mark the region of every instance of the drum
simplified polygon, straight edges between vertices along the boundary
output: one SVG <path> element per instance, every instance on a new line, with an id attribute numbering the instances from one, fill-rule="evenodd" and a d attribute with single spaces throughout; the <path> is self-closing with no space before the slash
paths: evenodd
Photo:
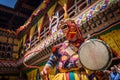
<path id="1" fill-rule="evenodd" d="M 101 40 L 97 39 L 90 39 L 86 41 L 80 46 L 78 53 L 79 55 L 79 59 L 82 65 L 86 68 L 90 70 L 104 70 L 105 69 L 110 65 L 111 61 L 112 55 L 111 51 L 109 47 L 106 43 Z"/>

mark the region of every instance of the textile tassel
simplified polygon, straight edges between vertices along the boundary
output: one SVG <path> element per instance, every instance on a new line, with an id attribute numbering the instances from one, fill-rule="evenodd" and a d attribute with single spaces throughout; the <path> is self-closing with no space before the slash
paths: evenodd
<path id="1" fill-rule="evenodd" d="M 59 0 L 58 3 L 63 7 L 64 11 L 64 19 L 70 18 L 69 17 L 67 11 L 67 6 L 68 0 Z"/>
<path id="2" fill-rule="evenodd" d="M 65 19 L 69 18 L 67 10 L 67 4 L 64 4 L 63 8 L 65 12 L 64 15 L 64 19 Z"/>
<path id="3" fill-rule="evenodd" d="M 75 80 L 74 73 L 72 72 L 70 72 L 70 80 Z"/>

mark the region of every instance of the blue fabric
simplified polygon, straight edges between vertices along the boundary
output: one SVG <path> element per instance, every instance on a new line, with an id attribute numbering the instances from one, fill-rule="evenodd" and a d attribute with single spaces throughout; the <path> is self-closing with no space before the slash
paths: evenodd
<path id="1" fill-rule="evenodd" d="M 52 66 L 50 67 L 54 67 L 54 64 L 55 66 L 59 57 L 60 59 L 60 55 L 58 54 L 51 54 L 49 59 L 46 64 Z"/>
<path id="2" fill-rule="evenodd" d="M 70 72 L 70 80 L 75 80 L 74 73 L 75 72 Z"/>
<path id="3" fill-rule="evenodd" d="M 116 72 L 115 73 L 111 72 L 110 75 L 110 80 L 120 80 L 120 73 Z"/>

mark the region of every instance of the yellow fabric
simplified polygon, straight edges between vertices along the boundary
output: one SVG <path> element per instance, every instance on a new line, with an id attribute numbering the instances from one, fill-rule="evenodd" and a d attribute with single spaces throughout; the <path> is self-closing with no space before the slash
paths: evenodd
<path id="1" fill-rule="evenodd" d="M 60 69 L 60 72 L 64 72 L 75 71 L 79 70 L 79 68 L 71 68 L 70 70 L 62 69 Z"/>
<path id="2" fill-rule="evenodd" d="M 21 45 L 21 41 L 19 39 L 18 44 L 18 49 L 20 49 Z"/>
<path id="3" fill-rule="evenodd" d="M 56 68 L 54 68 L 53 70 L 52 68 L 51 74 L 50 72 L 49 79 L 52 80 L 54 78 L 56 70 Z"/>
<path id="4" fill-rule="evenodd" d="M 33 80 L 33 71 L 31 71 L 30 74 L 30 80 Z"/>
<path id="5" fill-rule="evenodd" d="M 36 75 L 37 77 L 36 73 L 37 75 L 37 70 L 36 68 L 33 72 L 33 80 L 36 80 Z"/>
<path id="6" fill-rule="evenodd" d="M 81 74 L 79 70 L 73 71 L 74 73 L 75 80 L 89 80 L 86 75 L 86 72 L 88 73 L 89 75 L 93 73 L 94 72 L 86 69 L 86 71 L 87 72 L 83 71 L 82 70 Z M 59 73 L 56 75 L 54 75 L 54 72 L 52 71 L 50 72 L 53 72 L 53 73 L 49 75 L 49 79 L 52 80 L 67 80 L 66 77 L 66 73 L 64 72 Z M 95 80 L 96 80 L 96 78 L 92 79 Z M 54 68 L 54 70 L 55 70 L 55 69 Z"/>
<path id="7" fill-rule="evenodd" d="M 80 76 L 79 71 L 75 71 L 74 74 L 75 80 L 79 80 L 80 79 L 79 76 L 79 74 Z"/>
<path id="8" fill-rule="evenodd" d="M 69 80 L 67 79 L 66 78 L 66 73 L 59 73 L 56 75 L 55 76 L 53 79 L 49 79 L 52 80 Z M 79 75 L 79 71 L 74 71 L 74 74 L 75 80 L 81 80 L 79 77 L 80 73 Z M 84 77 L 83 80 L 85 80 Z"/>
<path id="9" fill-rule="evenodd" d="M 67 19 L 68 18 L 67 7 L 67 0 L 59 0 L 58 3 L 63 7 L 64 11 L 64 19 Z"/>
<path id="10" fill-rule="evenodd" d="M 37 69 L 33 70 L 32 71 L 27 73 L 28 80 L 36 80 Z"/>
<path id="11" fill-rule="evenodd" d="M 47 4 L 43 1 L 41 4 L 33 13 L 34 15 L 38 10 L 42 10 L 46 8 Z"/>
<path id="12" fill-rule="evenodd" d="M 23 37 L 23 46 L 26 41 L 27 34 L 26 33 Z"/>
<path id="13" fill-rule="evenodd" d="M 58 3 L 62 6 L 64 6 L 64 4 L 67 4 L 67 0 L 58 0 Z"/>
<path id="14" fill-rule="evenodd" d="M 40 10 L 45 9 L 47 5 L 47 4 L 43 2 L 39 7 Z"/>
<path id="15" fill-rule="evenodd" d="M 65 19 L 69 18 L 67 10 L 67 4 L 64 4 L 63 8 L 64 10 L 64 19 Z"/>
<path id="16" fill-rule="evenodd" d="M 86 72 L 84 71 L 82 71 L 80 76 L 80 80 L 88 80 L 88 78 L 86 76 Z"/>
<path id="17" fill-rule="evenodd" d="M 86 74 L 90 75 L 94 72 L 89 70 L 85 69 L 87 70 L 81 72 L 80 79 L 81 80 L 89 80 Z M 91 80 L 97 80 L 95 77 Z M 86 72 L 85 73 L 85 71 L 86 71 Z"/>
<path id="18" fill-rule="evenodd" d="M 29 73 L 31 72 L 27 73 L 27 76 L 28 80 L 32 79 L 31 78 L 31 74 Z"/>
<path id="19" fill-rule="evenodd" d="M 59 73 L 51 80 L 66 80 L 65 73 Z"/>
<path id="20" fill-rule="evenodd" d="M 85 70 L 88 75 L 90 75 L 95 71 L 93 71 L 86 69 Z"/>
<path id="21" fill-rule="evenodd" d="M 120 35 L 119 34 L 120 30 L 115 30 L 111 32 L 111 36 L 114 40 L 119 49 L 120 49 Z"/>
<path id="22" fill-rule="evenodd" d="M 102 40 L 104 40 L 111 48 L 115 53 L 117 56 L 120 56 L 120 37 L 119 32 L 120 34 L 120 29 L 118 30 L 114 30 L 106 34 L 100 36 Z"/>
<path id="23" fill-rule="evenodd" d="M 35 30 L 36 26 L 34 25 L 30 30 L 30 42 L 33 36 L 33 34 Z"/>
<path id="24" fill-rule="evenodd" d="M 54 11 L 56 7 L 57 3 L 56 3 L 48 10 L 47 15 L 48 13 L 48 17 L 51 17 L 54 13 Z"/>

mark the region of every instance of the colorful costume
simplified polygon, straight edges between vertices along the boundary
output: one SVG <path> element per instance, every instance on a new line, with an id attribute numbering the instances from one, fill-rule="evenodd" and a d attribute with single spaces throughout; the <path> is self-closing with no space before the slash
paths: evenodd
<path id="1" fill-rule="evenodd" d="M 46 73 L 46 70 L 50 68 L 52 69 L 55 65 L 57 69 L 56 74 L 53 80 L 89 80 L 86 74 L 84 75 L 83 73 L 83 77 L 80 77 L 81 73 L 80 69 L 82 68 L 82 67 L 79 61 L 78 53 L 78 49 L 83 42 L 84 42 L 84 38 L 82 36 L 81 32 L 78 28 L 78 26 L 73 22 L 75 21 L 68 21 L 60 27 L 63 31 L 63 33 L 64 33 L 66 37 L 66 41 L 65 41 L 62 43 L 57 45 L 52 48 L 52 52 L 53 52 L 50 57 L 43 70 L 42 74 Z M 92 78 L 91 80 L 93 80 Z"/>
<path id="2" fill-rule="evenodd" d="M 56 66 L 57 70 L 56 73 L 57 75 L 51 80 L 96 80 L 94 73 L 92 71 L 85 69 L 86 70 L 81 70 L 82 68 L 81 64 L 79 63 L 77 51 L 78 51 L 78 48 L 77 47 L 72 45 L 72 44 L 67 41 L 65 41 L 65 42 L 58 46 L 57 47 L 53 47 L 53 53 L 50 57 L 46 65 L 46 66 L 50 66 L 51 68 L 55 66 Z"/>
<path id="3" fill-rule="evenodd" d="M 78 55 L 77 54 L 78 48 L 74 46 L 67 41 L 65 41 L 65 42 L 58 46 L 59 47 L 53 47 L 55 48 L 53 53 L 50 57 L 48 62 L 47 62 L 46 66 L 54 67 L 56 65 L 57 70 L 56 72 L 57 74 L 58 72 L 57 76 L 57 77 L 54 78 L 57 78 L 58 77 L 58 75 L 60 75 L 61 78 L 65 78 L 68 80 L 70 80 L 68 78 L 72 77 L 70 78 L 73 80 L 77 79 L 78 80 L 78 76 L 79 71 L 78 71 L 81 66 L 82 65 L 78 65 L 78 61 L 79 63 L 78 59 Z M 64 75 L 59 74 L 60 72 L 61 73 Z M 64 80 L 64 79 L 60 79 L 63 80 Z M 75 70 L 75 74 L 74 72 Z M 56 80 L 58 79 L 56 79 L 54 79 Z M 66 74 L 66 77 L 65 76 Z"/>

